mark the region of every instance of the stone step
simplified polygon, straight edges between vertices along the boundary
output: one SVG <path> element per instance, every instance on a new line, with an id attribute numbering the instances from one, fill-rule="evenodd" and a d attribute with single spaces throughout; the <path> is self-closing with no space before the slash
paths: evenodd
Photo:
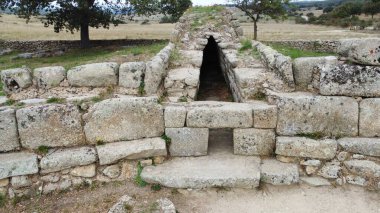
<path id="1" fill-rule="evenodd" d="M 158 183 L 166 187 L 181 188 L 199 188 L 222 187 L 249 188 L 254 188 L 259 186 L 260 178 L 260 158 L 249 156 L 242 156 L 234 155 L 231 153 L 219 153 L 216 154 L 200 157 L 175 158 L 161 165 L 155 166 L 151 166 L 144 168 L 141 175 L 144 180 L 150 183 Z"/>

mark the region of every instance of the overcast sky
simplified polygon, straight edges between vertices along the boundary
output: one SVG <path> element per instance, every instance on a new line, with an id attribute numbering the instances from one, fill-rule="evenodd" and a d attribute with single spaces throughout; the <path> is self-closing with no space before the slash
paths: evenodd
<path id="1" fill-rule="evenodd" d="M 207 5 L 222 4 L 228 3 L 228 0 L 192 0 L 194 6 L 195 5 Z"/>

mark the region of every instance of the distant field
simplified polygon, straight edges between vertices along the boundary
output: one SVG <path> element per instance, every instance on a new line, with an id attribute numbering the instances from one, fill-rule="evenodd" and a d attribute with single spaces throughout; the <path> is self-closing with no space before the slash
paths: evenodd
<path id="1" fill-rule="evenodd" d="M 370 33 L 361 31 L 352 31 L 336 27 L 331 27 L 312 25 L 296 25 L 291 20 L 277 23 L 271 22 L 259 23 L 259 30 L 258 34 L 260 40 L 286 40 L 309 39 L 313 40 L 318 39 L 330 39 L 349 38 L 354 37 L 358 38 L 369 37 L 380 37 L 380 32 L 374 32 Z M 0 39 L 7 40 L 75 40 L 79 39 L 79 33 L 72 34 L 68 32 L 54 33 L 52 28 L 45 28 L 37 19 L 32 19 L 30 23 L 26 24 L 24 20 L 12 15 L 3 15 L 0 19 Z M 137 23 L 130 24 L 122 24 L 116 27 L 111 26 L 109 30 L 101 28 L 97 29 L 90 29 L 90 35 L 91 39 L 138 39 L 142 38 L 149 39 L 169 39 L 175 24 L 160 24 L 154 23 L 146 25 L 142 25 Z M 251 23 L 242 23 L 245 33 L 247 37 L 252 37 L 253 33 L 253 27 Z"/>

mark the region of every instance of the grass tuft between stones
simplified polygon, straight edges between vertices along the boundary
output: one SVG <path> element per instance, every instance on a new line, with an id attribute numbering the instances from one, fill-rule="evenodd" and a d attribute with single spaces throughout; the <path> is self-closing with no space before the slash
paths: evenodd
<path id="1" fill-rule="evenodd" d="M 162 188 L 160 184 L 154 184 L 151 186 L 151 190 L 154 191 L 160 191 Z"/>
<path id="2" fill-rule="evenodd" d="M 295 136 L 301 137 L 304 137 L 316 140 L 322 139 L 325 135 L 321 132 L 316 132 L 312 133 L 300 133 Z"/>
<path id="3" fill-rule="evenodd" d="M 47 103 L 64 103 L 65 101 L 65 99 L 54 97 L 50 98 L 47 100 Z"/>
<path id="4" fill-rule="evenodd" d="M 0 195 L 0 208 L 4 207 L 6 203 L 6 199 L 5 195 L 1 194 Z"/>
<path id="5" fill-rule="evenodd" d="M 143 167 L 140 162 L 139 162 L 137 166 L 137 174 L 135 178 L 135 182 L 139 187 L 143 187 L 147 186 L 147 182 L 146 182 L 142 179 L 141 175 L 143 168 Z"/>
<path id="6" fill-rule="evenodd" d="M 39 154 L 43 154 L 44 155 L 48 153 L 49 149 L 49 147 L 47 146 L 42 145 L 40 146 L 39 146 L 37 150 Z"/>

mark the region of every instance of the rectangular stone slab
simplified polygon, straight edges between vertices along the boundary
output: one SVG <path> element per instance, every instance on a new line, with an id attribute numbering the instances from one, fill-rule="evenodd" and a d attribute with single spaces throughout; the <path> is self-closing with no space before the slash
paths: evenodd
<path id="1" fill-rule="evenodd" d="M 234 129 L 233 132 L 234 154 L 241 155 L 248 155 L 269 156 L 274 153 L 275 144 L 275 140 L 276 136 L 274 130 L 264 129 L 258 129 L 249 128 L 245 129 Z"/>
<path id="2" fill-rule="evenodd" d="M 360 106 L 359 135 L 363 137 L 379 137 L 380 135 L 380 98 L 367 98 L 369 99 L 364 99 L 360 102 Z"/>
<path id="3" fill-rule="evenodd" d="M 278 111 L 277 134 L 284 136 L 291 136 L 304 133 L 321 133 L 327 136 L 358 136 L 358 131 L 359 109 L 357 101 L 355 99 L 346 97 L 336 97 L 316 96 L 309 93 L 296 92 L 294 93 L 279 93 L 274 95 L 275 102 L 278 107 Z"/>
<path id="4" fill-rule="evenodd" d="M 1 154 L 0 155 L 0 179 L 17 176 L 34 174 L 38 173 L 39 169 L 38 166 L 37 155 L 32 153 L 20 152 L 15 153 Z"/>
<path id="5" fill-rule="evenodd" d="M 239 103 L 217 102 L 205 101 L 207 102 L 194 102 L 189 105 L 189 109 L 187 115 L 187 127 L 206 128 L 237 128 L 252 127 L 253 123 L 253 115 L 252 108 L 249 104 Z"/>
<path id="6" fill-rule="evenodd" d="M 346 151 L 352 153 L 356 153 L 365 155 L 369 156 L 380 157 L 380 138 L 343 138 L 338 140 L 338 144 Z"/>
<path id="7" fill-rule="evenodd" d="M 113 142 L 124 141 L 161 136 L 164 132 L 164 114 L 162 106 L 157 103 L 157 98 L 117 98 L 115 99 L 109 99 L 98 103 L 91 107 L 88 114 L 85 116 L 86 123 L 84 128 L 87 139 L 90 143 L 95 144 L 100 141 L 103 142 Z"/>
<path id="8" fill-rule="evenodd" d="M 0 152 L 5 152 L 13 150 L 20 148 L 19 140 L 18 137 L 17 124 L 16 120 L 15 111 L 14 109 L 6 108 L 0 108 L 0 136 L 1 134 L 0 141 Z"/>
<path id="9" fill-rule="evenodd" d="M 166 128 L 165 134 L 171 139 L 171 143 L 169 148 L 171 156 L 179 156 L 183 157 L 188 156 L 198 156 L 207 155 L 208 146 L 209 132 L 208 128 Z"/>
<path id="10" fill-rule="evenodd" d="M 96 148 L 98 153 L 100 165 L 105 165 L 115 163 L 120 160 L 125 159 L 139 159 L 160 156 L 166 156 L 167 154 L 165 141 L 160 138 L 151 138 L 139 140 L 110 143 L 105 145 L 97 146 Z"/>

